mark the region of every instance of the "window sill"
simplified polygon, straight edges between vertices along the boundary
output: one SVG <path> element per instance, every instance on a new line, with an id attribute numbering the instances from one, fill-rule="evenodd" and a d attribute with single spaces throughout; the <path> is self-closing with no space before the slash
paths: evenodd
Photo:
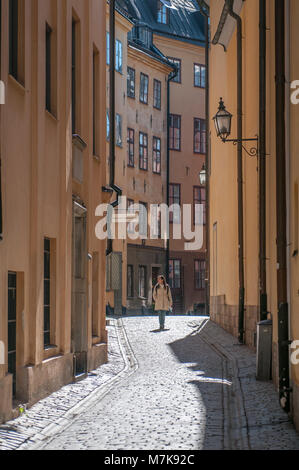
<path id="1" fill-rule="evenodd" d="M 45 109 L 46 115 L 50 118 L 56 123 L 58 122 L 57 116 L 47 109 Z"/>
<path id="2" fill-rule="evenodd" d="M 22 83 L 12 75 L 10 73 L 8 76 L 12 84 L 14 84 L 15 87 L 24 94 L 25 94 L 26 90 L 24 84 Z"/>
<path id="3" fill-rule="evenodd" d="M 101 160 L 99 156 L 94 154 L 93 157 L 93 158 L 97 163 L 101 163 Z"/>
<path id="4" fill-rule="evenodd" d="M 56 357 L 59 355 L 59 350 L 58 346 L 52 345 L 50 345 L 44 349 L 44 355 L 43 360 L 47 360 L 51 358 Z"/>

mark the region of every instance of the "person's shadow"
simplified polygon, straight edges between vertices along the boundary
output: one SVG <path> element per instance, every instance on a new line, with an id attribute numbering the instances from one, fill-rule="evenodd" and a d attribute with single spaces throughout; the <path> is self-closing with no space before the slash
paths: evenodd
<path id="1" fill-rule="evenodd" d="M 158 333 L 161 333 L 170 331 L 170 329 L 166 329 L 162 330 L 158 329 L 157 330 L 153 330 L 149 332 L 152 333 L 156 333 L 154 334 Z"/>

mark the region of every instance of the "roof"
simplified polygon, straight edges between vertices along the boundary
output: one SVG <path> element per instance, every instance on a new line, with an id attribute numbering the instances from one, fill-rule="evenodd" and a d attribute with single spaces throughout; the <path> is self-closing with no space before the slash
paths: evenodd
<path id="1" fill-rule="evenodd" d="M 236 24 L 236 20 L 232 16 L 230 12 L 231 11 L 238 15 L 240 15 L 243 5 L 244 0 L 230 0 L 230 2 L 224 1 L 223 9 L 221 15 L 216 33 L 213 40 L 213 45 L 219 44 L 223 46 L 225 51 L 227 50 L 229 44 L 235 29 Z"/>
<path id="2" fill-rule="evenodd" d="M 198 4 L 196 0 L 171 0 L 172 8 L 169 9 L 170 19 L 169 24 L 165 25 L 157 22 L 157 0 L 116 0 L 117 6 L 136 22 L 141 22 L 145 23 L 151 28 L 154 33 L 176 38 L 176 39 L 193 43 L 199 43 L 204 44 L 205 40 L 205 19 L 202 15 L 199 10 Z M 163 0 L 167 5 L 170 1 Z"/>

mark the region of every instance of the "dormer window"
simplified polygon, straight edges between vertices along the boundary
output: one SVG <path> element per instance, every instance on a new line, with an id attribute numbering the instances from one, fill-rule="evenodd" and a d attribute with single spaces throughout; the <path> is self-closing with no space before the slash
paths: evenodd
<path id="1" fill-rule="evenodd" d="M 168 24 L 169 22 L 169 10 L 163 1 L 158 0 L 157 3 L 157 22 L 163 24 Z"/>

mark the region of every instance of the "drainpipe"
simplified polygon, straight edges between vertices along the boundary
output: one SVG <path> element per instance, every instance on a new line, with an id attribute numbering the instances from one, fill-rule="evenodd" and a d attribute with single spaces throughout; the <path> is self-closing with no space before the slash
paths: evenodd
<path id="1" fill-rule="evenodd" d="M 285 45 L 287 53 L 286 56 L 286 81 L 285 85 L 286 107 L 286 152 L 287 156 L 286 169 L 286 184 L 287 202 L 291 201 L 291 173 L 292 169 L 291 164 L 291 140 L 290 138 L 291 106 L 289 94 L 291 78 L 290 59 L 291 42 L 290 31 L 290 0 L 286 0 L 286 38 Z M 290 203 L 287 203 L 287 273 L 288 285 L 287 296 L 289 307 L 288 315 L 289 331 L 288 330 L 289 338 L 289 343 L 292 343 L 293 333 L 291 321 L 292 310 L 291 297 L 291 284 L 292 280 L 291 263 L 292 248 L 291 240 L 291 227 L 290 220 L 291 216 L 290 211 L 291 208 Z M 290 367 L 290 388 L 292 388 L 292 370 Z"/>
<path id="2" fill-rule="evenodd" d="M 259 280 L 260 302 L 260 321 L 267 320 L 268 307 L 267 306 L 267 285 L 266 262 L 266 0 L 260 0 L 259 7 L 259 53 L 260 57 L 259 64 L 259 123 L 259 232 L 260 230 L 259 239 L 260 258 L 259 269 Z"/>
<path id="3" fill-rule="evenodd" d="M 206 297 L 205 302 L 206 306 L 205 310 L 208 317 L 210 314 L 210 160 L 209 156 L 210 146 L 210 121 L 209 117 L 210 115 L 209 86 L 210 68 L 209 60 L 210 38 L 210 32 L 209 23 L 210 11 L 209 7 L 204 0 L 197 0 L 201 12 L 205 18 L 205 52 L 206 74 L 206 90 L 205 103 L 206 125 L 206 156 L 205 160 L 206 176 Z"/>
<path id="4" fill-rule="evenodd" d="M 170 116 L 170 82 L 177 76 L 178 72 L 177 67 L 174 71 L 169 74 L 167 81 L 167 207 L 169 207 L 170 199 L 170 194 L 169 190 L 170 182 L 170 157 L 169 138 L 170 132 L 169 134 Z M 169 271 L 170 249 L 170 226 L 167 231 L 169 231 L 167 240 L 166 259 L 166 275 L 167 283 L 169 283 Z M 171 65 L 172 67 L 176 67 L 172 64 Z"/>
<path id="5" fill-rule="evenodd" d="M 243 151 L 242 147 L 243 129 L 243 83 L 242 78 L 243 62 L 242 39 L 242 18 L 233 11 L 233 0 L 226 0 L 230 16 L 236 20 L 237 24 L 237 137 L 239 141 L 237 146 L 238 176 L 238 237 L 239 247 L 238 251 L 239 263 L 239 313 L 238 332 L 239 342 L 244 345 L 244 323 L 245 301 L 244 263 L 244 225 L 243 202 L 243 162 L 242 155 Z"/>
<path id="6" fill-rule="evenodd" d="M 286 412 L 290 412 L 290 391 L 289 350 L 289 330 L 288 307 L 287 280 L 287 242 L 286 225 L 287 221 L 286 186 L 286 148 L 285 107 L 285 0 L 275 0 L 275 33 L 276 101 L 276 201 L 277 223 L 277 287 L 278 309 L 278 350 L 279 372 L 279 387 L 280 403 L 282 407 Z"/>
<path id="7" fill-rule="evenodd" d="M 115 102 L 115 0 L 109 0 L 110 18 L 109 38 L 110 48 L 110 179 L 109 188 L 103 188 L 103 191 L 108 192 L 113 191 L 117 194 L 117 199 L 111 204 L 112 208 L 118 207 L 119 203 L 119 199 L 122 195 L 122 191 L 115 183 L 115 123 L 116 119 Z M 111 254 L 113 251 L 113 240 L 108 238 L 107 255 Z"/>

